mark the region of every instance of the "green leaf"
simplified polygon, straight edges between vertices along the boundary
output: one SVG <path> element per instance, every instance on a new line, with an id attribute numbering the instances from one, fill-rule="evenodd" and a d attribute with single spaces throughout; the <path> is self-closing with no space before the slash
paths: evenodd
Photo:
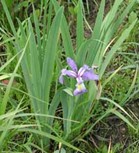
<path id="1" fill-rule="evenodd" d="M 133 120 L 133 118 L 129 115 L 127 111 L 124 111 L 126 110 L 122 108 L 119 104 L 112 100 L 108 98 L 102 97 L 99 99 L 110 102 L 111 103 L 117 107 L 129 117 L 131 117 L 129 118 Z"/>
<path id="2" fill-rule="evenodd" d="M 139 71 L 139 67 L 137 65 L 136 69 L 133 79 L 131 86 L 129 87 L 128 91 L 121 101 L 120 103 L 122 106 L 125 105 L 125 104 L 130 96 L 133 90 L 134 90 L 135 84 L 137 80 L 137 79 L 139 76 L 138 75 Z"/>
<path id="3" fill-rule="evenodd" d="M 83 16 L 83 10 L 82 12 L 83 8 L 83 5 L 81 0 L 78 1 L 77 10 L 77 20 L 76 33 L 76 37 L 77 35 L 76 40 L 76 52 L 78 52 L 79 47 L 80 47 L 84 40 L 84 31 Z"/>
<path id="4" fill-rule="evenodd" d="M 54 96 L 51 103 L 50 104 L 49 111 L 49 115 L 54 116 L 56 112 L 56 110 L 60 102 L 61 89 L 60 88 Z M 49 118 L 48 121 L 48 125 L 51 126 L 52 126 L 52 125 L 54 118 Z"/>
<path id="5" fill-rule="evenodd" d="M 87 53 L 88 50 L 92 41 L 93 40 L 88 39 L 90 40 L 87 40 L 83 42 L 78 50 L 76 60 L 78 65 L 81 66 L 85 63 L 85 61 Z"/>
<path id="6" fill-rule="evenodd" d="M 54 67 L 57 48 L 57 45 L 60 31 L 59 30 L 63 14 L 63 7 L 61 7 L 57 13 L 54 19 L 49 33 L 46 47 L 46 51 L 44 57 L 43 65 L 42 76 L 41 83 L 42 89 L 41 88 L 42 97 L 41 95 L 42 99 L 46 102 L 43 104 L 42 105 L 43 113 L 48 113 L 49 96 L 49 95 L 51 83 L 52 80 Z"/>
<path id="7" fill-rule="evenodd" d="M 30 132 L 44 137 L 49 138 L 55 141 L 63 144 L 64 145 L 65 145 L 70 148 L 74 150 L 79 152 L 84 153 L 84 152 L 79 149 L 76 147 L 75 147 L 69 143 L 63 140 L 62 138 L 58 137 L 57 137 L 46 132 L 40 131 L 33 129 L 27 128 L 23 128 L 18 130 L 20 132 Z"/>
<path id="8" fill-rule="evenodd" d="M 125 29 L 119 38 L 115 43 L 106 56 L 104 61 L 101 67 L 99 77 L 100 75 L 100 79 L 101 78 L 105 70 L 113 56 L 120 46 L 129 35 L 129 34 L 133 28 L 136 23 L 137 20 L 136 20 L 126 29 Z"/>
<path id="9" fill-rule="evenodd" d="M 28 21 L 28 31 L 30 31 L 31 35 L 29 43 L 30 54 L 29 58 L 30 56 L 29 63 L 30 61 L 31 70 L 30 72 L 33 77 L 31 77 L 32 82 L 35 95 L 38 98 L 40 98 L 40 82 L 41 76 L 40 63 L 39 54 L 37 48 L 37 44 L 35 39 L 35 35 L 34 34 L 32 25 L 30 19 Z"/>
<path id="10" fill-rule="evenodd" d="M 137 19 L 137 14 L 135 12 L 131 12 L 129 16 L 129 22 L 131 23 Z"/>
<path id="11" fill-rule="evenodd" d="M 12 31 L 15 36 L 16 36 L 16 32 L 12 19 L 7 7 L 6 2 L 5 4 L 5 0 L 1 0 L 2 5 L 4 10 L 9 23 Z M 12 1 L 10 1 L 10 2 L 11 2 Z M 9 1 L 9 0 L 8 0 L 8 1 Z"/>
<path id="12" fill-rule="evenodd" d="M 105 30 L 105 31 L 108 30 L 108 29 L 110 25 L 114 19 L 120 5 L 123 1 L 124 0 L 117 0 L 119 1 L 115 1 L 112 8 L 111 8 L 109 12 L 105 18 L 103 23 L 102 26 Z"/>
<path id="13" fill-rule="evenodd" d="M 121 119 L 131 127 L 134 129 L 135 129 L 135 128 L 126 117 L 116 110 L 115 109 L 112 113 L 119 117 Z"/>
<path id="14" fill-rule="evenodd" d="M 11 9 L 13 2 L 13 0 L 5 0 L 7 7 L 9 7 L 9 9 Z"/>
<path id="15" fill-rule="evenodd" d="M 100 6 L 99 11 L 97 15 L 96 22 L 95 20 L 95 25 L 93 31 L 91 41 L 92 39 L 91 47 L 89 48 L 87 57 L 86 62 L 88 65 L 92 65 L 94 60 L 97 53 L 97 49 L 100 44 L 101 28 L 103 20 L 104 10 L 105 4 L 105 0 L 102 0 Z"/>
<path id="16" fill-rule="evenodd" d="M 33 14 L 35 26 L 36 36 L 37 34 L 36 40 L 37 38 L 37 43 L 38 47 L 37 45 L 36 47 L 38 51 L 35 53 L 38 54 L 38 58 L 41 70 L 42 68 L 43 60 L 42 56 L 43 54 L 41 40 L 40 31 L 38 18 L 36 14 L 36 10 L 34 9 L 34 5 L 33 8 Z M 37 53 L 38 52 L 40 53 Z"/>
<path id="17" fill-rule="evenodd" d="M 67 88 L 62 90 L 65 91 L 68 95 L 73 96 L 73 90 L 71 88 Z"/>
<path id="18" fill-rule="evenodd" d="M 12 84 L 14 80 L 14 78 L 19 67 L 21 62 L 26 50 L 30 37 L 29 37 L 23 50 L 20 57 L 19 58 L 18 62 L 15 68 L 11 77 L 8 85 L 5 92 L 4 97 L 0 105 L 0 115 L 4 114 L 6 110 L 9 97 L 11 86 L 12 88 Z"/>
<path id="19" fill-rule="evenodd" d="M 63 148 L 62 148 L 59 150 L 54 151 L 54 153 L 66 153 L 66 150 Z"/>
<path id="20" fill-rule="evenodd" d="M 67 57 L 71 57 L 71 58 L 75 59 L 75 56 L 72 44 L 72 42 L 69 31 L 70 31 L 68 25 L 68 24 L 66 20 L 65 16 L 63 16 L 61 26 L 61 30 L 63 43 L 65 50 L 65 52 Z M 57 12 L 59 8 L 60 7 L 58 2 L 56 0 L 52 0 L 54 6 L 55 12 Z"/>

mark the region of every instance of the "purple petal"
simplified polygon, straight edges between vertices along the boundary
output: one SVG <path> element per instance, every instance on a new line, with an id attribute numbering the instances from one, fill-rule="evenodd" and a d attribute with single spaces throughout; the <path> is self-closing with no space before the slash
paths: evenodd
<path id="1" fill-rule="evenodd" d="M 66 70 L 66 72 L 65 72 L 67 76 L 74 78 L 78 77 L 77 76 L 75 72 L 71 70 Z"/>
<path id="2" fill-rule="evenodd" d="M 76 78 L 76 73 L 74 71 L 65 69 L 62 69 L 61 72 L 61 74 L 59 78 L 59 81 L 62 85 L 64 82 L 64 77 L 62 76 L 68 76 L 72 78 Z"/>
<path id="3" fill-rule="evenodd" d="M 74 60 L 68 57 L 67 60 L 68 65 L 70 66 L 73 71 L 77 72 L 78 70 L 77 66 Z"/>
<path id="4" fill-rule="evenodd" d="M 82 79 L 86 81 L 91 80 L 99 80 L 99 76 L 95 74 L 94 75 L 93 69 L 92 69 L 85 71 L 83 75 L 82 74 Z"/>
<path id="5" fill-rule="evenodd" d="M 89 66 L 88 65 L 84 65 L 84 66 L 80 68 L 78 72 L 78 76 L 80 76 L 81 77 L 87 69 L 88 70 L 89 70 Z"/>
<path id="6" fill-rule="evenodd" d="M 76 89 L 75 89 L 73 94 L 76 96 L 76 95 L 80 95 L 86 92 L 87 92 L 86 88 L 84 84 L 85 83 L 78 84 L 77 82 L 76 87 Z"/>
<path id="7" fill-rule="evenodd" d="M 83 81 L 82 77 L 77 77 L 76 79 L 78 84 L 84 83 L 83 82 Z"/>
<path id="8" fill-rule="evenodd" d="M 59 80 L 59 81 L 62 85 L 64 83 L 64 79 L 63 75 L 60 75 Z"/>
<path id="9" fill-rule="evenodd" d="M 62 69 L 61 72 L 61 74 L 59 78 L 59 81 L 62 85 L 64 82 L 64 77 L 62 77 L 66 75 L 66 71 L 68 71 L 66 69 Z"/>
<path id="10" fill-rule="evenodd" d="M 67 69 L 62 69 L 61 71 L 61 75 L 66 75 L 66 73 Z"/>
<path id="11" fill-rule="evenodd" d="M 65 69 L 62 69 L 61 71 L 61 75 L 66 76 L 67 76 L 71 77 L 76 78 L 77 75 L 76 74 L 74 71 Z"/>

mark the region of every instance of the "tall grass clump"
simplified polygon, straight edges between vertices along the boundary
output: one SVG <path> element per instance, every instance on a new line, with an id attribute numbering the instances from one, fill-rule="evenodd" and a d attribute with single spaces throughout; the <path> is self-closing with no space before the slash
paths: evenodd
<path id="1" fill-rule="evenodd" d="M 37 129 L 27 128 L 22 129 L 21 131 L 34 133 L 41 136 L 38 142 L 42 148 L 50 145 L 50 139 L 65 145 L 71 148 L 81 152 L 80 150 L 68 143 L 69 142 L 73 142 L 87 135 L 98 122 L 111 113 L 115 114 L 132 127 L 134 128 L 132 124 L 129 121 L 121 112 L 130 117 L 128 113 L 118 104 L 111 99 L 105 97 L 101 97 L 101 92 L 103 84 L 101 86 L 101 81 L 108 65 L 116 52 L 122 44 L 128 37 L 136 22 L 136 20 L 124 26 L 123 21 L 135 4 L 135 0 L 129 2 L 127 6 L 122 6 L 123 0 L 115 1 L 109 12 L 105 16 L 104 12 L 105 8 L 105 0 L 101 1 L 94 27 L 92 29 L 88 24 L 91 34 L 91 38 L 84 38 L 84 24 L 87 23 L 85 19 L 83 4 L 81 0 L 78 1 L 77 8 L 76 40 L 76 47 L 73 46 L 70 34 L 70 30 L 63 12 L 64 8 L 56 0 L 48 1 L 41 1 L 42 10 L 40 16 L 37 16 L 33 3 L 32 6 L 33 11 L 32 16 L 27 18 L 22 22 L 17 18 L 18 25 L 18 29 L 16 29 L 6 5 L 5 0 L 2 0 L 1 2 L 13 34 L 14 39 L 13 43 L 16 54 L 21 53 L 23 58 L 17 57 L 20 61 L 28 93 L 30 96 L 31 106 L 36 117 Z M 65 63 L 65 58 L 72 60 L 72 64 L 76 63 L 78 68 L 82 67 L 85 63 L 89 67 L 89 71 L 94 69 L 95 72 L 99 78 L 92 80 L 87 83 L 82 82 L 82 86 L 78 86 L 75 79 L 63 76 L 65 80 L 64 85 L 59 85 L 59 77 L 63 68 L 68 66 Z M 113 106 L 104 112 L 99 109 L 99 100 L 110 102 L 109 103 Z M 73 90 L 76 84 L 78 90 L 86 87 L 88 91 L 81 95 L 73 94 Z M 3 100 L 0 115 L 5 115 L 8 98 Z M 94 116 L 94 120 L 91 126 L 87 127 L 84 133 L 83 128 Z M 123 30 L 119 30 L 122 23 L 123 25 Z M 56 129 L 57 121 L 59 130 Z"/>

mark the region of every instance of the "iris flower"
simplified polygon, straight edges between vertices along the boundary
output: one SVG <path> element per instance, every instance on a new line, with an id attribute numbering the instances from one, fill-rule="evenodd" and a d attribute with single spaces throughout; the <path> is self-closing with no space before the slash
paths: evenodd
<path id="1" fill-rule="evenodd" d="M 67 60 L 67 64 L 70 66 L 71 70 L 63 69 L 61 70 L 61 74 L 59 78 L 59 81 L 62 85 L 64 82 L 64 76 L 68 76 L 68 77 L 76 79 L 77 83 L 76 82 L 76 87 L 73 93 L 75 96 L 78 95 L 82 94 L 86 92 L 87 92 L 87 90 L 85 86 L 84 81 L 97 80 L 99 79 L 98 75 L 95 74 L 93 70 L 95 68 L 91 68 L 87 65 L 83 65 L 79 70 L 74 60 L 68 57 Z"/>

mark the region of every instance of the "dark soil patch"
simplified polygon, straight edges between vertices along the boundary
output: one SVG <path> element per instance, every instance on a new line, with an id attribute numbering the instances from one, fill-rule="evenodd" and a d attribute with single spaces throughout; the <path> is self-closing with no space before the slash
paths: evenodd
<path id="1" fill-rule="evenodd" d="M 110 144 L 112 148 L 113 147 L 118 144 L 119 144 L 119 149 L 115 152 L 118 153 L 126 153 L 127 148 L 132 147 L 138 143 L 138 147 L 137 148 L 139 152 L 139 131 L 137 131 L 128 126 L 128 125 L 116 116 L 112 115 L 108 117 L 107 118 L 104 122 L 100 122 L 89 135 L 86 139 L 88 139 L 91 143 L 91 145 L 97 149 L 98 148 L 100 149 L 102 144 L 107 146 L 107 149 Z M 138 99 L 133 102 L 126 105 L 125 109 L 133 118 L 135 123 L 134 124 L 136 129 L 137 124 L 139 124 L 139 99 Z"/>

